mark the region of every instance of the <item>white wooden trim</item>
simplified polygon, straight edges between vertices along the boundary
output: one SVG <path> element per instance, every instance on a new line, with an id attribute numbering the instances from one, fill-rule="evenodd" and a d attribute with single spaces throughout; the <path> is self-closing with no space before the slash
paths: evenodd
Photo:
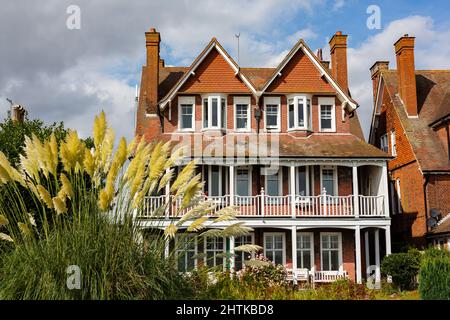
<path id="1" fill-rule="evenodd" d="M 264 97 L 264 121 L 263 119 L 264 125 L 264 130 L 270 132 L 280 132 L 281 130 L 281 97 Z M 278 111 L 277 118 L 277 127 L 275 128 L 276 127 L 267 128 L 267 111 L 266 106 L 268 105 L 276 105 L 278 106 L 277 111 Z"/>
<path id="2" fill-rule="evenodd" d="M 294 94 L 287 96 L 287 112 L 286 123 L 287 131 L 306 130 L 311 130 L 312 114 L 312 95 L 308 94 Z M 289 100 L 293 99 L 294 109 L 294 125 L 291 129 L 289 126 Z M 302 126 L 298 126 L 298 105 L 299 101 L 302 101 L 303 105 L 304 125 Z M 310 113 L 307 112 L 307 103 L 308 99 L 310 102 Z"/>
<path id="3" fill-rule="evenodd" d="M 233 97 L 233 116 L 234 130 L 238 132 L 250 132 L 251 130 L 251 122 L 252 118 L 251 113 L 251 97 L 243 96 L 237 96 Z M 238 104 L 247 104 L 247 113 L 248 119 L 246 128 L 237 128 L 237 112 L 236 114 Z"/>
<path id="4" fill-rule="evenodd" d="M 318 110 L 319 130 L 321 132 L 336 132 L 336 121 L 335 108 L 336 110 L 335 102 L 335 98 L 333 97 L 319 97 L 318 100 Z M 330 105 L 332 106 L 331 113 L 331 129 L 322 129 L 321 124 L 321 109 L 322 105 Z"/>
<path id="5" fill-rule="evenodd" d="M 183 235 L 183 237 L 188 238 L 193 238 L 194 244 L 195 255 L 194 256 L 194 269 L 196 269 L 198 265 L 197 257 L 198 253 L 198 241 L 197 235 L 191 234 L 187 235 Z M 179 239 L 181 236 L 181 234 L 176 234 L 175 239 L 175 256 L 176 266 L 178 270 L 178 251 L 184 251 L 184 249 L 182 250 L 178 250 L 177 247 Z M 185 269 L 187 269 L 186 267 L 185 265 Z"/>
<path id="6" fill-rule="evenodd" d="M 355 257 L 356 277 L 356 282 L 359 284 L 363 283 L 362 282 L 362 268 L 361 247 L 361 235 L 360 228 L 358 225 L 355 229 Z"/>
<path id="7" fill-rule="evenodd" d="M 202 120 L 201 118 L 202 126 L 202 130 L 226 130 L 227 126 L 227 94 L 214 93 L 212 94 L 206 94 L 201 96 L 201 102 Z M 217 99 L 218 103 L 217 117 L 217 126 L 212 126 L 212 99 Z M 208 122 L 207 127 L 205 127 L 204 118 L 204 102 L 205 98 L 208 102 Z M 222 127 L 222 99 L 226 100 L 225 101 L 225 108 L 224 117 L 225 115 L 224 127 Z"/>
<path id="8" fill-rule="evenodd" d="M 264 256 L 268 256 L 266 254 L 266 237 L 269 236 L 281 235 L 282 237 L 283 244 L 282 253 L 282 264 L 285 265 L 286 265 L 286 236 L 284 232 L 264 232 L 263 236 L 264 246 Z"/>
<path id="9" fill-rule="evenodd" d="M 193 132 L 196 130 L 195 113 L 196 109 L 195 100 L 195 96 L 179 96 L 178 99 L 178 131 L 183 132 Z M 188 104 L 192 105 L 193 110 L 192 113 L 192 124 L 191 128 L 181 128 L 181 105 L 186 105 L 184 104 Z"/>
<path id="10" fill-rule="evenodd" d="M 342 232 L 320 232 L 320 255 L 321 271 L 323 271 L 323 255 L 322 257 L 323 251 L 322 240 L 322 236 L 327 235 L 338 235 L 339 249 L 338 257 L 339 261 L 338 260 L 339 267 L 339 271 L 344 271 L 343 268 L 343 257 L 342 238 Z"/>
<path id="11" fill-rule="evenodd" d="M 311 263 L 311 269 L 308 271 L 314 272 L 315 268 L 314 251 L 314 233 L 312 232 L 305 232 L 297 231 L 297 238 L 298 240 L 298 236 L 308 235 L 310 237 L 311 245 L 310 255 Z M 298 254 L 296 251 L 296 258 Z M 299 268 L 301 267 L 297 266 L 298 269 L 301 269 Z M 297 246 L 297 252 L 299 248 Z"/>
<path id="12" fill-rule="evenodd" d="M 204 236 L 203 247 L 203 252 L 204 256 L 203 261 L 205 266 L 207 266 L 207 240 L 210 239 L 215 239 L 222 238 L 223 243 L 223 247 L 222 252 L 225 256 L 226 252 L 226 238 L 224 237 L 219 237 L 217 238 Z M 225 257 L 222 259 L 223 271 L 226 268 Z M 214 259 L 214 265 L 215 263 L 215 257 Z M 216 267 L 215 265 L 214 267 Z"/>

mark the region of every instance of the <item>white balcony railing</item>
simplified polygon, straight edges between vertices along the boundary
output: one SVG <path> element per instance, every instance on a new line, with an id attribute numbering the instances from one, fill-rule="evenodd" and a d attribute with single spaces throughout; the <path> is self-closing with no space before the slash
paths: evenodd
<path id="1" fill-rule="evenodd" d="M 324 194 L 315 196 L 271 196 L 263 193 L 253 196 L 233 196 L 229 195 L 209 197 L 203 195 L 201 199 L 212 201 L 215 205 L 213 213 L 223 208 L 231 205 L 235 206 L 239 217 L 290 217 L 294 218 L 309 217 L 357 217 L 357 211 L 360 217 L 385 217 L 384 196 L 367 196 L 359 195 L 357 199 L 358 212 L 355 207 L 355 198 L 353 195 L 345 196 L 333 196 Z M 161 196 L 152 196 L 146 198 L 140 217 L 145 218 L 166 216 L 166 218 L 180 217 L 190 209 L 188 208 L 181 209 L 181 199 L 176 199 L 171 195 L 169 196 L 163 195 Z"/>

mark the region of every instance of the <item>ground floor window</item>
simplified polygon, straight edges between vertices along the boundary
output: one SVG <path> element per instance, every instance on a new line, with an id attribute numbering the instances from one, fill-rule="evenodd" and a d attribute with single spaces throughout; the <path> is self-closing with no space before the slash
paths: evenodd
<path id="1" fill-rule="evenodd" d="M 314 246 L 313 233 L 303 233 L 299 232 L 297 235 L 297 269 L 306 269 L 311 270 L 314 264 L 314 260 L 313 247 Z"/>
<path id="2" fill-rule="evenodd" d="M 215 267 L 220 266 L 224 264 L 225 239 L 222 237 L 207 237 L 204 242 L 205 254 L 205 265 L 208 267 Z"/>
<path id="3" fill-rule="evenodd" d="M 280 264 L 285 265 L 285 237 L 284 233 L 264 233 L 264 255 L 270 260 L 276 264 Z"/>
<path id="4" fill-rule="evenodd" d="M 338 271 L 341 269 L 342 261 L 342 252 L 341 233 L 321 233 L 321 271 Z"/>
<path id="5" fill-rule="evenodd" d="M 177 235 L 175 242 L 176 250 L 177 261 L 178 263 L 177 267 L 180 272 L 188 272 L 194 270 L 196 267 L 197 242 L 196 237 L 192 235 Z"/>
<path id="6" fill-rule="evenodd" d="M 235 253 L 235 270 L 239 270 L 243 268 L 244 266 L 244 262 L 249 260 L 252 258 L 252 254 L 247 252 L 237 251 Z M 240 246 L 245 245 L 253 244 L 253 236 L 251 233 L 250 235 L 246 235 L 237 237 L 235 237 L 235 248 Z"/>

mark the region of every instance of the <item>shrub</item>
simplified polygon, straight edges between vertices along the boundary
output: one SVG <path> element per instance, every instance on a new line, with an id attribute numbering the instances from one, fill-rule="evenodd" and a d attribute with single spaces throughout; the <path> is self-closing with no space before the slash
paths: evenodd
<path id="1" fill-rule="evenodd" d="M 427 250 L 421 265 L 419 276 L 419 292 L 422 299 L 429 300 L 450 300 L 450 255 L 447 251 L 432 248 Z"/>
<path id="2" fill-rule="evenodd" d="M 414 280 L 418 273 L 420 267 L 421 253 L 416 249 L 411 249 L 405 253 L 395 253 L 385 257 L 384 258 L 381 264 L 381 270 L 382 274 L 386 276 L 388 275 L 392 276 L 393 283 L 401 290 L 407 289 L 411 289 L 414 284 Z"/>

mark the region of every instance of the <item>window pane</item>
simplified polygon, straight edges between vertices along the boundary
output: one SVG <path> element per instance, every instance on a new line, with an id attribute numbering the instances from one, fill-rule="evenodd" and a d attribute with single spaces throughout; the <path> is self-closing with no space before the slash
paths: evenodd
<path id="1" fill-rule="evenodd" d="M 311 269 L 311 254 L 309 250 L 308 251 L 304 250 L 302 253 L 303 264 L 300 265 L 301 268 L 304 268 Z"/>
<path id="2" fill-rule="evenodd" d="M 269 236 L 268 236 L 264 239 L 266 239 L 266 241 L 265 245 L 266 249 L 273 249 L 273 237 Z"/>
<path id="3" fill-rule="evenodd" d="M 248 196 L 249 194 L 249 176 L 248 169 L 239 169 L 237 170 L 236 183 L 236 191 L 237 195 L 244 196 Z"/>
<path id="4" fill-rule="evenodd" d="M 279 194 L 279 177 L 278 173 L 276 174 L 267 176 L 267 187 L 266 194 L 273 196 L 278 196 Z"/>
<path id="5" fill-rule="evenodd" d="M 226 127 L 226 106 L 225 99 L 222 99 L 221 102 L 221 127 L 224 128 Z"/>
<path id="6" fill-rule="evenodd" d="M 322 253 L 322 257 L 323 271 L 328 271 L 330 270 L 330 266 L 329 251 L 325 251 L 325 249 Z"/>
<path id="7" fill-rule="evenodd" d="M 236 105 L 236 128 L 239 129 L 243 129 L 247 128 L 248 122 L 248 115 L 247 113 L 248 109 L 248 105 L 244 104 L 240 104 Z"/>
<path id="8" fill-rule="evenodd" d="M 217 98 L 212 98 L 211 100 L 212 102 L 211 113 L 212 127 L 217 127 L 218 125 L 218 103 Z"/>
<path id="9" fill-rule="evenodd" d="M 332 129 L 332 106 L 330 105 L 321 105 L 320 110 L 321 125 L 321 129 Z"/>
<path id="10" fill-rule="evenodd" d="M 327 194 L 331 195 L 335 195 L 334 184 L 334 171 L 331 169 L 323 169 L 322 172 L 322 187 L 325 188 Z"/>
<path id="11" fill-rule="evenodd" d="M 220 180 L 219 179 L 220 171 L 218 166 L 212 166 L 211 168 L 211 172 L 210 183 L 211 187 L 210 188 L 211 192 L 210 196 L 220 196 L 219 191 L 219 184 Z"/>
<path id="12" fill-rule="evenodd" d="M 330 252 L 331 256 L 331 270 L 335 270 L 335 271 L 339 270 L 339 252 L 340 251 L 334 250 Z"/>
<path id="13" fill-rule="evenodd" d="M 298 125 L 299 127 L 303 127 L 304 125 L 304 104 L 301 102 L 299 102 L 298 105 Z"/>
<path id="14" fill-rule="evenodd" d="M 278 125 L 278 105 L 266 105 L 266 126 L 270 128 L 271 127 L 277 127 Z"/>
<path id="15" fill-rule="evenodd" d="M 289 128 L 293 128 L 294 126 L 294 106 L 292 98 L 291 100 L 289 100 L 288 117 Z"/>
<path id="16" fill-rule="evenodd" d="M 302 196 L 306 196 L 307 189 L 306 172 L 306 167 L 303 166 L 298 168 L 298 191 L 297 189 L 298 194 Z"/>
<path id="17" fill-rule="evenodd" d="M 282 255 L 283 255 L 282 251 L 276 251 L 275 253 L 275 257 L 273 261 L 274 262 L 276 263 L 274 264 L 283 264 L 283 262 Z"/>
<path id="18" fill-rule="evenodd" d="M 204 99 L 203 104 L 203 124 L 204 128 L 207 128 L 208 126 L 208 100 L 206 99 Z"/>
<path id="19" fill-rule="evenodd" d="M 307 123 L 306 124 L 307 128 L 311 129 L 311 101 L 309 98 L 307 101 L 307 111 L 306 109 L 307 115 L 306 115 L 307 117 L 307 121 L 306 119 Z"/>

